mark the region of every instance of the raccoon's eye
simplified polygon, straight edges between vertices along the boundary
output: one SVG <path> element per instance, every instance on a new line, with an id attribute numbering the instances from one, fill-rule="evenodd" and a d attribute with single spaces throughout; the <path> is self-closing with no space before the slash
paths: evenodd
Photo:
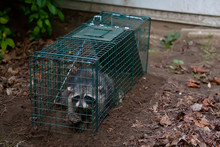
<path id="1" fill-rule="evenodd" d="M 80 97 L 80 95 L 78 95 L 72 98 L 72 100 L 76 102 L 77 101 L 79 101 Z"/>
<path id="2" fill-rule="evenodd" d="M 95 101 L 95 99 L 94 98 L 87 95 L 83 98 L 85 99 L 87 103 L 94 103 Z"/>

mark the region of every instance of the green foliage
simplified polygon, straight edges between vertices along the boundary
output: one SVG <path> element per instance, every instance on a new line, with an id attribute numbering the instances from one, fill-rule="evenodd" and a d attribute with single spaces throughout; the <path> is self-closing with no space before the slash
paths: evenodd
<path id="1" fill-rule="evenodd" d="M 184 64 L 184 61 L 175 59 L 174 58 L 173 63 L 178 64 L 184 65 L 182 64 Z"/>
<path id="2" fill-rule="evenodd" d="M 28 16 L 28 22 L 33 25 L 32 32 L 32 33 L 30 36 L 30 38 L 34 39 L 36 38 L 40 38 L 42 33 L 43 34 L 48 33 L 48 35 L 50 35 L 52 34 L 52 30 L 51 21 L 53 18 L 53 16 L 58 15 L 61 21 L 64 21 L 64 16 L 61 10 L 57 9 L 55 5 L 53 0 L 25 0 L 26 6 L 23 6 L 22 8 L 24 12 L 24 14 Z"/>
<path id="3" fill-rule="evenodd" d="M 173 63 L 177 64 L 175 65 L 169 65 L 168 67 L 173 70 L 176 70 L 179 65 L 183 65 L 184 63 L 184 61 L 175 59 L 174 58 Z"/>
<path id="4" fill-rule="evenodd" d="M 149 49 L 149 53 L 158 53 L 160 51 L 153 49 Z"/>
<path id="5" fill-rule="evenodd" d="M 169 32 L 167 37 L 166 38 L 161 40 L 160 43 L 162 45 L 166 47 L 164 48 L 170 49 L 173 44 L 173 42 L 179 38 L 180 36 L 180 32 L 176 30 L 173 31 L 175 32 Z"/>
<path id="6" fill-rule="evenodd" d="M 8 46 L 12 47 L 13 49 L 15 46 L 15 44 L 12 38 L 9 37 L 14 35 L 10 28 L 9 28 L 6 26 L 9 21 L 9 17 L 8 14 L 10 10 L 10 8 L 6 8 L 4 11 L 0 11 L 0 52 L 6 53 L 7 51 Z"/>
<path id="7" fill-rule="evenodd" d="M 214 59 L 218 59 L 219 58 L 217 54 L 217 50 L 212 46 L 211 38 L 212 40 L 213 36 L 211 33 L 208 37 L 209 41 L 208 39 L 208 45 L 204 46 L 200 46 L 200 48 L 205 54 L 203 57 L 204 60 L 207 60 L 212 59 L 210 60 Z"/>

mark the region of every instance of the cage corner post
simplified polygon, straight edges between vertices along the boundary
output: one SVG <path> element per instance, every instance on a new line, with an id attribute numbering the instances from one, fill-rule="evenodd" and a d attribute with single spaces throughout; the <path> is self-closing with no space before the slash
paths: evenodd
<path id="1" fill-rule="evenodd" d="M 96 60 L 95 65 L 95 75 L 94 80 L 95 78 L 95 84 L 96 88 L 95 89 L 96 97 L 97 101 L 99 101 L 98 97 L 99 98 L 98 86 L 100 81 L 99 82 L 99 77 L 98 72 L 99 74 L 98 70 L 99 72 L 99 62 L 100 61 Z M 98 132 L 99 124 L 99 109 L 98 102 L 96 102 L 95 105 L 95 111 L 96 109 L 95 113 L 96 112 L 95 116 L 96 120 L 94 121 L 96 121 L 96 125 L 95 132 Z M 94 136 L 94 131 L 93 134 Z"/>
<path id="2" fill-rule="evenodd" d="M 148 67 L 148 60 L 149 56 L 148 58 L 149 54 L 149 50 L 150 40 L 150 35 L 151 23 L 151 19 L 152 18 L 148 17 L 149 25 L 148 30 L 149 28 L 148 33 L 148 38 L 147 49 L 146 53 L 147 51 L 146 55 L 147 53 L 146 62 L 146 68 L 144 72 L 147 73 Z"/>
<path id="3" fill-rule="evenodd" d="M 117 79 L 117 75 L 118 61 L 118 44 L 116 45 L 115 43 L 115 48 L 114 55 L 115 53 L 114 58 L 115 56 L 114 63 L 114 67 L 115 65 L 114 70 L 114 96 L 113 103 L 113 107 L 116 107 L 119 96 L 118 95 L 118 90 L 116 89 L 118 80 Z"/>
<path id="4" fill-rule="evenodd" d="M 31 124 L 33 128 L 35 123 L 36 125 L 36 123 L 33 122 L 36 120 L 37 120 L 38 112 L 38 106 L 36 92 L 36 86 L 37 80 L 35 78 L 36 76 L 35 71 L 36 61 L 35 56 L 31 56 L 30 59 L 30 61 L 33 61 L 32 64 L 29 65 L 30 73 L 30 87 L 31 103 Z M 34 108 L 34 110 L 32 109 Z M 34 104 L 34 107 L 33 106 Z"/>

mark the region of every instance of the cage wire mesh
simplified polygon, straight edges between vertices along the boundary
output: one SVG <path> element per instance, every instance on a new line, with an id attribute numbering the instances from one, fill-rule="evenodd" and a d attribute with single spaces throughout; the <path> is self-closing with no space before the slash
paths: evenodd
<path id="1" fill-rule="evenodd" d="M 151 21 L 150 17 L 143 16 L 129 15 L 112 12 L 103 11 L 92 19 L 66 35 L 60 38 L 50 45 L 40 51 L 36 51 L 30 58 L 30 76 L 31 110 L 31 118 L 32 126 L 36 126 L 42 130 L 46 130 L 73 133 L 78 131 L 85 130 L 95 133 L 98 129 L 101 123 L 107 115 L 111 108 L 115 107 L 127 92 L 131 89 L 134 84 L 147 70 L 148 54 L 150 30 L 150 25 Z"/>

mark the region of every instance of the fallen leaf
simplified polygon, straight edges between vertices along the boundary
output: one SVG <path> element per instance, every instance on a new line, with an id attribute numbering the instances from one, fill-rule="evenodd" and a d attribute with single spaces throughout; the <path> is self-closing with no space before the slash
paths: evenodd
<path id="1" fill-rule="evenodd" d="M 191 104 L 191 109 L 195 112 L 197 112 L 201 110 L 203 105 L 201 104 L 196 103 L 192 105 Z"/>
<path id="2" fill-rule="evenodd" d="M 154 105 L 153 106 L 152 110 L 153 108 L 153 112 L 157 113 L 158 111 L 158 102 Z"/>
<path id="3" fill-rule="evenodd" d="M 193 119 L 195 120 L 193 120 L 196 126 L 201 127 L 209 126 L 211 125 L 207 122 L 200 121 Z"/>
<path id="4" fill-rule="evenodd" d="M 210 106 L 214 107 L 214 106 L 210 99 L 206 98 L 203 100 L 203 104 L 206 106 Z"/>
<path id="5" fill-rule="evenodd" d="M 136 120 L 137 121 L 133 124 L 132 125 L 131 127 L 136 128 L 142 127 L 143 125 L 144 124 L 140 121 Z"/>
<path id="6" fill-rule="evenodd" d="M 207 126 L 203 128 L 203 131 L 208 133 L 212 131 L 208 128 L 210 127 L 208 127 Z"/>
<path id="7" fill-rule="evenodd" d="M 134 141 L 135 140 L 135 136 L 131 135 L 133 136 L 130 136 L 129 141 Z"/>
<path id="8" fill-rule="evenodd" d="M 220 85 L 220 78 L 214 77 L 213 80 L 215 82 L 219 85 Z"/>
<path id="9" fill-rule="evenodd" d="M 207 107 L 202 107 L 203 112 L 204 111 L 208 111 L 210 109 Z"/>
<path id="10" fill-rule="evenodd" d="M 192 144 L 192 145 L 196 146 L 200 144 L 201 142 L 199 140 L 197 135 L 191 135 L 191 140 L 190 140 Z"/>
<path id="11" fill-rule="evenodd" d="M 113 128 L 110 128 L 106 131 L 109 133 L 111 133 L 113 130 Z"/>
<path id="12" fill-rule="evenodd" d="M 203 116 L 204 115 L 200 112 L 195 112 L 194 115 L 196 118 L 202 118 Z"/>
<path id="13" fill-rule="evenodd" d="M 190 66 L 190 67 L 193 71 L 195 73 L 208 73 L 209 71 L 201 68 L 199 67 L 197 68 L 193 66 Z"/>
<path id="14" fill-rule="evenodd" d="M 184 117 L 184 121 L 187 122 L 191 122 L 195 119 L 193 117 L 189 115 L 185 115 Z"/>
<path id="15" fill-rule="evenodd" d="M 123 145 L 124 146 L 128 146 L 129 143 L 128 142 L 124 142 Z"/>
<path id="16" fill-rule="evenodd" d="M 201 82 L 197 81 L 190 79 L 190 80 L 186 82 L 186 86 L 189 87 L 196 88 L 200 88 L 200 83 Z"/>
<path id="17" fill-rule="evenodd" d="M 172 124 L 172 121 L 171 123 L 170 119 L 166 113 L 161 119 L 160 122 L 160 124 L 164 126 L 168 126 Z"/>
<path id="18" fill-rule="evenodd" d="M 218 85 L 217 84 L 216 82 L 212 82 L 212 84 L 214 87 Z"/>
<path id="19" fill-rule="evenodd" d="M 149 141 L 146 139 L 140 139 L 138 140 L 139 144 L 141 144 L 145 143 L 145 144 Z"/>
<path id="20" fill-rule="evenodd" d="M 203 122 L 209 123 L 209 122 L 204 115 L 201 120 Z"/>
<path id="21" fill-rule="evenodd" d="M 151 147 L 148 145 L 142 145 L 139 147 Z"/>
<path id="22" fill-rule="evenodd" d="M 205 98 L 202 103 L 206 106 L 210 105 L 211 101 L 209 100 L 211 99 Z"/>
<path id="23" fill-rule="evenodd" d="M 8 80 L 8 84 L 13 85 L 15 83 L 16 77 L 14 76 L 10 77 Z"/>
<path id="24" fill-rule="evenodd" d="M 183 71 L 189 72 L 188 68 L 182 65 L 179 65 L 179 68 Z"/>
<path id="25" fill-rule="evenodd" d="M 12 93 L 12 88 L 7 88 L 6 91 L 7 95 L 11 95 Z"/>
<path id="26" fill-rule="evenodd" d="M 13 70 L 12 67 L 9 67 L 8 70 L 9 73 L 13 74 L 13 75 L 18 73 L 19 72 L 18 69 Z"/>

